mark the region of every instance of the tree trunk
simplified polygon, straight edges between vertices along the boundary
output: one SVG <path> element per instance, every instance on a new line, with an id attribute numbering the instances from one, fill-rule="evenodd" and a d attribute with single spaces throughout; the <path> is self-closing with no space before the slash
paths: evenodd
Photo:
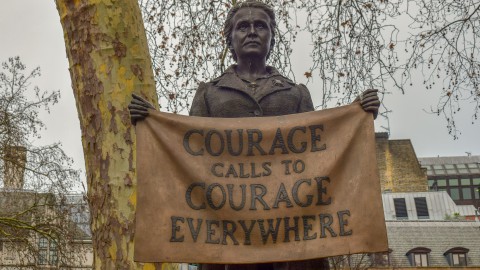
<path id="1" fill-rule="evenodd" d="M 176 268 L 171 264 L 141 264 L 133 262 L 133 250 L 134 222 L 136 202 L 136 177 L 135 132 L 130 123 L 127 106 L 133 92 L 145 97 L 153 104 L 158 104 L 148 48 L 141 14 L 136 0 L 55 0 L 61 19 L 69 62 L 71 79 L 81 126 L 88 187 L 88 195 L 91 214 L 91 226 L 93 235 L 94 261 L 96 269 L 163 269 Z"/>

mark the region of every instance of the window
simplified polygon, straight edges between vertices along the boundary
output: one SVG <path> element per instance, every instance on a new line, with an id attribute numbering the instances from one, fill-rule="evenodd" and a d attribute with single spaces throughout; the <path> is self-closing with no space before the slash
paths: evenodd
<path id="1" fill-rule="evenodd" d="M 414 198 L 416 210 L 418 219 L 429 219 L 429 213 L 427 205 L 426 198 L 424 197 L 417 197 L 415 198 Z"/>
<path id="2" fill-rule="evenodd" d="M 412 266 L 428 266 L 428 254 L 424 253 L 413 253 L 414 259 L 414 265 Z"/>
<path id="3" fill-rule="evenodd" d="M 450 164 L 446 164 L 445 167 L 448 175 L 449 174 L 457 174 L 457 172 L 454 166 L 455 165 Z"/>
<path id="4" fill-rule="evenodd" d="M 406 256 L 408 257 L 411 264 L 411 266 L 417 266 L 424 267 L 429 265 L 429 263 L 428 256 L 431 250 L 427 248 L 422 247 L 418 247 L 413 249 L 408 252 L 407 252 Z"/>
<path id="5" fill-rule="evenodd" d="M 470 250 L 465 248 L 460 247 L 456 247 L 451 249 L 444 253 L 450 266 L 467 266 L 467 254 Z"/>
<path id="6" fill-rule="evenodd" d="M 394 198 L 394 205 L 395 209 L 396 217 L 398 220 L 406 220 L 408 219 L 408 215 L 406 207 L 405 199 L 403 198 Z"/>
<path id="7" fill-rule="evenodd" d="M 446 180 L 444 179 L 438 179 L 437 182 L 438 186 L 443 187 L 447 186 L 446 185 Z"/>
<path id="8" fill-rule="evenodd" d="M 450 179 L 449 181 L 449 185 L 452 186 L 458 186 L 459 185 L 458 180 L 459 179 Z"/>
<path id="9" fill-rule="evenodd" d="M 57 245 L 54 241 L 50 241 L 49 256 L 49 264 L 52 265 L 56 265 L 58 261 Z"/>
<path id="10" fill-rule="evenodd" d="M 50 240 L 45 237 L 40 237 L 38 246 L 39 248 L 38 264 L 41 265 L 56 265 L 58 261 L 58 257 L 57 244 L 52 240 Z"/>
<path id="11" fill-rule="evenodd" d="M 453 253 L 452 256 L 452 266 L 465 266 L 467 265 L 466 258 L 466 254 L 464 253 Z"/>
<path id="12" fill-rule="evenodd" d="M 462 178 L 461 181 L 461 185 L 464 186 L 469 186 L 470 184 L 470 179 L 468 178 Z"/>
<path id="13" fill-rule="evenodd" d="M 473 181 L 473 185 L 477 185 L 476 186 L 480 185 L 480 178 L 474 178 L 472 179 Z"/>
<path id="14" fill-rule="evenodd" d="M 457 188 L 451 188 L 450 191 L 450 195 L 453 200 L 459 200 L 460 198 L 459 189 Z"/>
<path id="15" fill-rule="evenodd" d="M 431 191 L 437 191 L 438 189 L 438 184 L 436 180 L 428 180 L 428 184 L 430 192 Z"/>
<path id="16" fill-rule="evenodd" d="M 440 174 L 445 174 L 445 172 L 442 165 L 433 165 L 434 170 L 437 175 Z"/>
<path id="17" fill-rule="evenodd" d="M 458 164 L 456 165 L 458 170 L 460 174 L 468 174 L 469 172 L 467 168 L 466 164 Z"/>
<path id="18" fill-rule="evenodd" d="M 471 188 L 462 188 L 462 196 L 464 200 L 467 200 L 472 199 L 472 195 Z"/>
<path id="19" fill-rule="evenodd" d="M 40 237 L 39 242 L 39 254 L 38 263 L 39 265 L 43 265 L 47 264 L 48 246 L 48 239 L 44 237 Z"/>
<path id="20" fill-rule="evenodd" d="M 472 163 L 471 164 L 467 164 L 468 167 L 471 173 L 480 173 L 480 169 L 478 168 L 478 164 Z"/>

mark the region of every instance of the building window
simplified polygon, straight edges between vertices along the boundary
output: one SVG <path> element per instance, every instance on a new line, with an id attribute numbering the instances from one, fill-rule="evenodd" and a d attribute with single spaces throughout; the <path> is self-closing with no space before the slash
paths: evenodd
<path id="1" fill-rule="evenodd" d="M 414 200 L 418 219 L 429 219 L 429 213 L 427 204 L 426 199 L 425 197 L 415 197 Z"/>
<path id="2" fill-rule="evenodd" d="M 451 254 L 452 258 L 452 266 L 467 266 L 466 255 L 465 253 L 453 253 Z"/>
<path id="3" fill-rule="evenodd" d="M 461 181 L 461 185 L 464 186 L 469 186 L 470 184 L 470 179 L 468 178 L 462 178 Z"/>
<path id="4" fill-rule="evenodd" d="M 428 180 L 428 184 L 430 192 L 431 191 L 438 191 L 438 185 L 437 180 Z"/>
<path id="5" fill-rule="evenodd" d="M 39 242 L 39 253 L 38 264 L 41 265 L 45 265 L 47 264 L 48 252 L 48 239 L 44 237 L 40 237 Z"/>
<path id="6" fill-rule="evenodd" d="M 473 185 L 477 185 L 476 186 L 480 185 L 480 178 L 473 178 L 472 181 L 473 181 Z"/>
<path id="7" fill-rule="evenodd" d="M 408 219 L 408 215 L 405 200 L 405 198 L 395 198 L 393 199 L 394 203 L 396 218 L 399 220 L 406 220 Z"/>
<path id="8" fill-rule="evenodd" d="M 412 266 L 428 266 L 428 254 L 424 253 L 413 253 L 414 265 Z"/>
<path id="9" fill-rule="evenodd" d="M 50 240 L 45 237 L 40 237 L 38 246 L 39 248 L 38 264 L 41 265 L 57 265 L 58 260 L 58 256 L 57 243 L 52 240 Z"/>
<path id="10" fill-rule="evenodd" d="M 469 172 L 467 168 L 466 164 L 458 164 L 456 165 L 459 173 L 462 174 L 468 174 Z"/>
<path id="11" fill-rule="evenodd" d="M 413 249 L 408 252 L 407 252 L 406 256 L 408 257 L 411 264 L 411 266 L 416 266 L 425 267 L 429 265 L 429 262 L 428 257 L 431 250 L 427 248 L 422 247 L 418 247 Z"/>
<path id="12" fill-rule="evenodd" d="M 462 196 L 464 200 L 472 199 L 472 195 L 471 188 L 462 188 Z"/>
<path id="13" fill-rule="evenodd" d="M 427 175 L 431 175 L 435 173 L 434 172 L 431 166 L 426 166 L 427 170 Z"/>
<path id="14" fill-rule="evenodd" d="M 451 249 L 444 253 L 450 266 L 467 266 L 467 254 L 470 250 L 465 248 L 460 247 L 456 247 Z"/>
<path id="15" fill-rule="evenodd" d="M 467 164 L 468 167 L 470 171 L 470 173 L 480 173 L 480 169 L 478 168 L 478 164 L 472 163 L 471 164 Z"/>
<path id="16" fill-rule="evenodd" d="M 453 200 L 459 200 L 460 198 L 459 189 L 457 188 L 450 188 L 450 195 Z"/>
<path id="17" fill-rule="evenodd" d="M 457 174 L 457 172 L 454 165 L 452 164 L 446 164 L 445 166 L 447 174 L 451 175 L 453 174 Z"/>
<path id="18" fill-rule="evenodd" d="M 458 186 L 459 184 L 459 183 L 458 179 L 449 179 L 449 186 Z"/>
<path id="19" fill-rule="evenodd" d="M 445 174 L 445 172 L 442 165 L 433 165 L 433 168 L 435 172 L 435 174 L 439 175 L 440 174 Z"/>

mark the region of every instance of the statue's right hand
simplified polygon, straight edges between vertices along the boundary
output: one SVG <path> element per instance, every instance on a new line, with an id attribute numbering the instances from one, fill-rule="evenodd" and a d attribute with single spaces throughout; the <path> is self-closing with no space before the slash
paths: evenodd
<path id="1" fill-rule="evenodd" d="M 135 94 L 132 94 L 132 100 L 128 107 L 130 114 L 131 123 L 136 126 L 137 121 L 141 121 L 145 119 L 149 114 L 147 109 L 151 109 L 155 110 L 155 109 L 152 104 L 151 104 L 147 101 L 141 97 Z"/>

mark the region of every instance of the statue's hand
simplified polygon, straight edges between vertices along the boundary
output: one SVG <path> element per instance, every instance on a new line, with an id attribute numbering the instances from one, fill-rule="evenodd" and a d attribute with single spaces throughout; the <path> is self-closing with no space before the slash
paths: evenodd
<path id="1" fill-rule="evenodd" d="M 152 104 L 151 104 L 147 101 L 141 97 L 135 94 L 132 94 L 132 100 L 128 107 L 130 114 L 131 123 L 136 126 L 137 121 L 141 121 L 145 119 L 149 114 L 148 109 L 155 109 Z"/>
<path id="2" fill-rule="evenodd" d="M 360 101 L 362 107 L 364 111 L 372 113 L 374 117 L 374 119 L 376 119 L 378 114 L 380 103 L 380 101 L 377 94 L 378 90 L 379 89 L 368 89 L 362 93 L 355 101 Z"/>

